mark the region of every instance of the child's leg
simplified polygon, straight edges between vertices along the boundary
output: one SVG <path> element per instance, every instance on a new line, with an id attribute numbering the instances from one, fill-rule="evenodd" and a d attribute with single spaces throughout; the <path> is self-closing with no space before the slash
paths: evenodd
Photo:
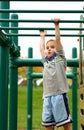
<path id="1" fill-rule="evenodd" d="M 64 128 L 64 130 L 72 130 L 71 124 L 69 124 L 71 123 L 67 124 L 63 126 Z"/>
<path id="2" fill-rule="evenodd" d="M 52 126 L 48 126 L 50 127 L 46 127 L 46 130 L 52 130 Z"/>

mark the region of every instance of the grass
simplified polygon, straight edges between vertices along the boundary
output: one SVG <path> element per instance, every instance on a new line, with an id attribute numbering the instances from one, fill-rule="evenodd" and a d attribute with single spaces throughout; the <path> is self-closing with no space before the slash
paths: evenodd
<path id="1" fill-rule="evenodd" d="M 17 124 L 19 129 L 23 128 L 24 130 L 26 128 L 27 124 L 26 125 L 27 115 L 27 88 L 25 87 L 18 87 L 18 124 Z"/>
<path id="2" fill-rule="evenodd" d="M 32 120 L 32 129 L 35 130 L 43 130 L 44 128 L 44 126 L 43 128 L 41 124 L 42 104 L 42 96 L 43 90 L 42 92 L 42 87 L 33 87 L 33 93 L 32 97 L 33 99 L 32 105 L 33 103 L 32 112 L 33 113 L 32 117 L 33 115 Z M 26 130 L 27 128 L 27 87 L 23 86 L 19 87 L 18 88 L 18 120 L 17 124 L 18 130 Z M 68 94 L 69 100 L 70 111 L 72 114 L 72 93 L 71 88 Z M 62 128 L 58 128 L 57 130 L 63 130 Z"/>
<path id="3" fill-rule="evenodd" d="M 25 87 L 19 87 L 18 92 L 18 129 L 26 129 L 27 125 L 27 87 L 23 86 Z M 33 103 L 32 103 L 33 105 L 32 110 L 33 116 L 32 123 L 33 129 L 38 129 L 38 128 L 42 129 L 41 123 L 41 119 L 42 107 L 42 87 L 35 88 L 34 86 L 33 90 L 33 94 L 32 99 L 33 97 Z"/>
<path id="4" fill-rule="evenodd" d="M 33 119 L 32 123 L 33 129 L 38 129 L 39 127 L 39 130 L 43 129 L 43 127 L 41 125 L 41 120 L 42 106 L 42 87 L 33 87 L 33 109 L 32 107 L 33 115 Z M 27 123 L 27 87 L 19 87 L 18 92 L 18 129 L 26 129 L 27 125 L 26 121 Z M 72 109 L 72 99 L 71 92 L 70 90 L 68 94 L 70 105 L 70 110 L 72 114 L 71 107 Z"/>

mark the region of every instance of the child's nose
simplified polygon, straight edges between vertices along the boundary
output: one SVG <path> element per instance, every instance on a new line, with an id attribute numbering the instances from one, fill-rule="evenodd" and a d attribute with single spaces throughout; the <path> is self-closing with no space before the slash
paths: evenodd
<path id="1" fill-rule="evenodd" d="M 49 46 L 49 51 L 51 49 Z"/>

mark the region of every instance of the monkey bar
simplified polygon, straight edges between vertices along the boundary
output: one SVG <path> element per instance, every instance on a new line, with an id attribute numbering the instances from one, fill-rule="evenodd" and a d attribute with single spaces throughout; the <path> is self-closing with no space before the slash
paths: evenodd
<path id="1" fill-rule="evenodd" d="M 84 10 L 13 10 L 9 9 L 11 10 L 7 9 L 0 9 L 0 12 L 3 13 L 84 13 Z"/>
<path id="2" fill-rule="evenodd" d="M 0 22 L 20 22 L 24 23 L 22 22 L 33 23 L 51 23 L 55 21 L 51 20 L 27 20 L 19 19 L 21 20 L 13 19 L 0 19 Z M 84 20 L 59 20 L 60 23 L 84 23 Z"/>
<path id="3" fill-rule="evenodd" d="M 5 30 L 3 29 L 8 30 L 55 30 L 55 28 L 51 28 L 47 27 L 48 28 L 44 27 L 46 28 L 42 27 L 44 28 L 40 27 L 34 27 L 36 28 L 32 27 L 17 27 L 19 28 L 15 27 L 0 27 L 1 30 Z M 60 30 L 64 30 L 68 31 L 72 30 L 70 31 L 74 30 L 72 31 L 79 30 L 84 30 L 84 28 L 60 28 Z"/>

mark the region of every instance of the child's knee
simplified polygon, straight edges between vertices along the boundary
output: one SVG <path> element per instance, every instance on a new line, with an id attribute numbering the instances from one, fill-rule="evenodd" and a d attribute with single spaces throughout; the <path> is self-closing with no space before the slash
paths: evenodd
<path id="1" fill-rule="evenodd" d="M 67 124 L 63 126 L 64 128 L 64 130 L 72 130 L 71 124 L 69 124 L 71 123 Z"/>

